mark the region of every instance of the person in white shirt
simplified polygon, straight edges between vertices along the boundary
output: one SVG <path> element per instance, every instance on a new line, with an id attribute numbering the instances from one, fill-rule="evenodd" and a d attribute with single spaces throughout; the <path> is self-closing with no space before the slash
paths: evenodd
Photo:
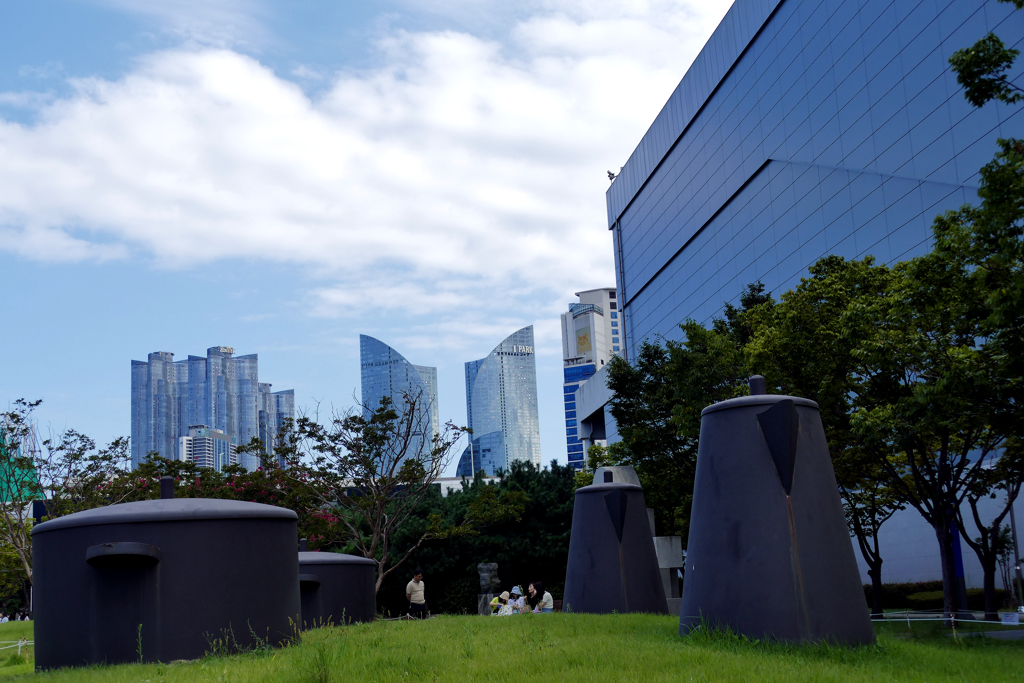
<path id="1" fill-rule="evenodd" d="M 427 618 L 427 606 L 425 598 L 425 584 L 423 580 L 423 573 L 421 569 L 416 569 L 412 580 L 407 584 L 406 593 L 409 604 L 409 614 L 416 618 Z"/>
<path id="2" fill-rule="evenodd" d="M 532 599 L 537 601 L 533 611 L 535 613 L 552 613 L 554 605 L 552 597 L 550 593 L 545 591 L 542 582 L 537 581 L 529 584 L 528 591 Z"/>

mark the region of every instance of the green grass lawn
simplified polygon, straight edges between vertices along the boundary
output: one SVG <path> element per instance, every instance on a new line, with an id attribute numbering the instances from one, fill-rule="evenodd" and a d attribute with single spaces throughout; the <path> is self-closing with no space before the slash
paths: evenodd
<path id="1" fill-rule="evenodd" d="M 824 646 L 789 646 L 749 641 L 721 632 L 678 637 L 676 618 L 644 615 L 611 615 L 553 614 L 496 618 L 465 616 L 439 617 L 423 622 L 379 622 L 337 629 L 323 629 L 305 632 L 301 644 L 275 651 L 206 658 L 186 663 L 97 667 L 24 675 L 25 679 L 62 682 L 287 681 L 315 683 L 381 681 L 544 681 L 596 683 L 606 681 L 755 681 L 759 683 L 805 681 L 1024 681 L 1024 641 L 997 641 L 975 637 L 951 638 L 940 628 L 912 632 L 887 624 L 879 627 L 878 645 L 853 649 Z M 15 631 L 31 626 L 24 623 L 0 625 L 0 640 L 15 640 Z M 24 673 L 28 665 L 5 667 L 11 674 Z"/>

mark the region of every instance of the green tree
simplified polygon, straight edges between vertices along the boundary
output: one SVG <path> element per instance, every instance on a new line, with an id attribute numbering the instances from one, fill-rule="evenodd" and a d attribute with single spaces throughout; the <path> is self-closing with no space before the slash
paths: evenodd
<path id="1" fill-rule="evenodd" d="M 980 322 L 984 319 L 980 294 L 970 270 L 934 253 L 893 266 L 888 291 L 854 301 L 845 319 L 847 333 L 861 341 L 852 353 L 859 363 L 856 372 L 858 379 L 852 423 L 853 432 L 871 452 L 882 454 L 879 463 L 889 475 L 888 480 L 901 499 L 918 510 L 933 528 L 939 545 L 944 591 L 944 608 L 948 615 L 957 610 L 953 547 L 961 502 L 987 478 L 986 462 L 1007 440 L 1005 413 L 1010 407 L 1004 403 L 1006 383 Z"/>
<path id="2" fill-rule="evenodd" d="M 307 416 L 300 417 L 277 454 L 287 465 L 279 473 L 308 487 L 313 507 L 309 512 L 327 520 L 334 535 L 326 544 L 339 544 L 377 562 L 376 589 L 426 541 L 476 533 L 478 526 L 520 515 L 522 502 L 517 496 L 499 495 L 492 489 L 468 506 L 465 515 L 455 522 L 433 513 L 426 521 L 416 517 L 422 503 L 434 490 L 434 483 L 450 464 L 455 444 L 466 430 L 449 422 L 438 434 L 432 434 L 423 396 L 405 395 L 397 406 L 387 397 L 372 412 L 359 405 L 354 411 L 334 416 L 323 424 Z M 419 530 L 415 543 L 399 550 L 393 543 L 397 530 L 414 523 Z"/>
<path id="3" fill-rule="evenodd" d="M 1007 48 L 995 34 L 990 33 L 970 47 L 956 51 L 949 60 L 957 77 L 957 81 L 965 90 L 965 98 L 976 107 L 980 107 L 994 99 L 1010 104 L 1019 102 L 1024 96 L 1024 91 L 1008 78 L 1007 73 L 1019 54 L 1018 50 Z M 1019 10 L 1024 8 L 1024 0 L 998 0 L 1013 5 Z"/>
<path id="4" fill-rule="evenodd" d="M 33 412 L 41 402 L 18 399 L 10 409 L 0 414 L 0 489 L 4 499 L 0 509 L 0 542 L 16 555 L 28 585 L 32 583 L 32 557 L 31 528 L 34 520 L 32 506 L 34 501 L 47 501 L 47 517 L 54 517 L 125 500 L 131 495 L 131 482 L 121 487 L 112 487 L 110 483 L 127 472 L 130 462 L 129 439 L 122 437 L 99 449 L 93 440 L 75 430 L 67 430 L 40 440 L 34 429 Z"/>
<path id="5" fill-rule="evenodd" d="M 659 534 L 687 536 L 690 501 L 696 457 L 696 438 L 680 435 L 672 417 L 676 405 L 675 388 L 671 369 L 673 348 L 678 344 L 670 341 L 663 347 L 644 341 L 632 365 L 619 357 L 614 357 L 609 363 L 608 386 L 611 391 L 610 410 L 616 422 L 621 441 L 615 445 L 614 455 L 617 463 L 634 467 L 643 487 L 646 504 L 655 510 L 656 528 Z"/>
<path id="6" fill-rule="evenodd" d="M 714 320 L 710 329 L 690 319 L 679 325 L 685 341 L 666 340 L 663 346 L 644 341 L 633 364 L 613 357 L 608 372 L 608 386 L 613 395 L 610 404 L 621 440 L 610 447 L 607 455 L 617 464 L 631 465 L 635 468 L 644 488 L 645 500 L 655 511 L 655 523 L 659 533 L 687 538 L 700 428 L 700 413 L 709 404 L 748 393 L 747 381 L 752 372 L 742 346 L 750 339 L 759 318 L 772 309 L 774 301 L 761 283 L 749 284 L 741 295 L 739 308 L 727 303 L 724 318 Z"/>

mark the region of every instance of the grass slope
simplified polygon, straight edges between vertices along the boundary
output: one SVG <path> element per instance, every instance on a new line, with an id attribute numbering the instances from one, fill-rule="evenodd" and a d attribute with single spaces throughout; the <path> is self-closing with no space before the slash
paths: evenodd
<path id="1" fill-rule="evenodd" d="M 724 632 L 678 637 L 676 618 L 646 615 L 608 615 L 554 614 L 505 618 L 441 617 L 424 622 L 378 622 L 339 629 L 327 628 L 305 633 L 302 643 L 285 649 L 163 665 L 128 665 L 67 670 L 25 676 L 26 680 L 62 682 L 179 681 L 288 681 L 316 683 L 359 681 L 555 681 L 559 683 L 609 681 L 755 681 L 759 683 L 805 681 L 1024 681 L 1024 642 L 948 637 L 938 627 L 926 633 L 909 634 L 894 627 L 881 626 L 878 646 L 849 649 L 820 645 L 799 647 L 748 641 Z M 0 640 L 9 640 L 9 625 L 0 625 Z"/>

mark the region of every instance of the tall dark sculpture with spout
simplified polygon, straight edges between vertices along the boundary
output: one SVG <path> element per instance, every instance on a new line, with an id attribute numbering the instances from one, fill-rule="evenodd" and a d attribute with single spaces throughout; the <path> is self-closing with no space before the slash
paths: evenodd
<path id="1" fill-rule="evenodd" d="M 685 634 L 705 621 L 712 627 L 723 626 L 750 637 L 798 642 L 825 641 L 850 644 L 874 643 L 874 635 L 817 405 L 808 399 L 766 394 L 764 379 L 757 375 L 750 380 L 751 395 L 711 405 L 703 410 L 681 607 L 680 634 Z"/>
<path id="2" fill-rule="evenodd" d="M 610 613 L 645 612 L 666 614 L 668 609 L 652 533 L 641 487 L 635 484 L 613 482 L 613 472 L 605 471 L 602 481 L 576 490 L 563 603 L 565 611 L 593 613 Z"/>

